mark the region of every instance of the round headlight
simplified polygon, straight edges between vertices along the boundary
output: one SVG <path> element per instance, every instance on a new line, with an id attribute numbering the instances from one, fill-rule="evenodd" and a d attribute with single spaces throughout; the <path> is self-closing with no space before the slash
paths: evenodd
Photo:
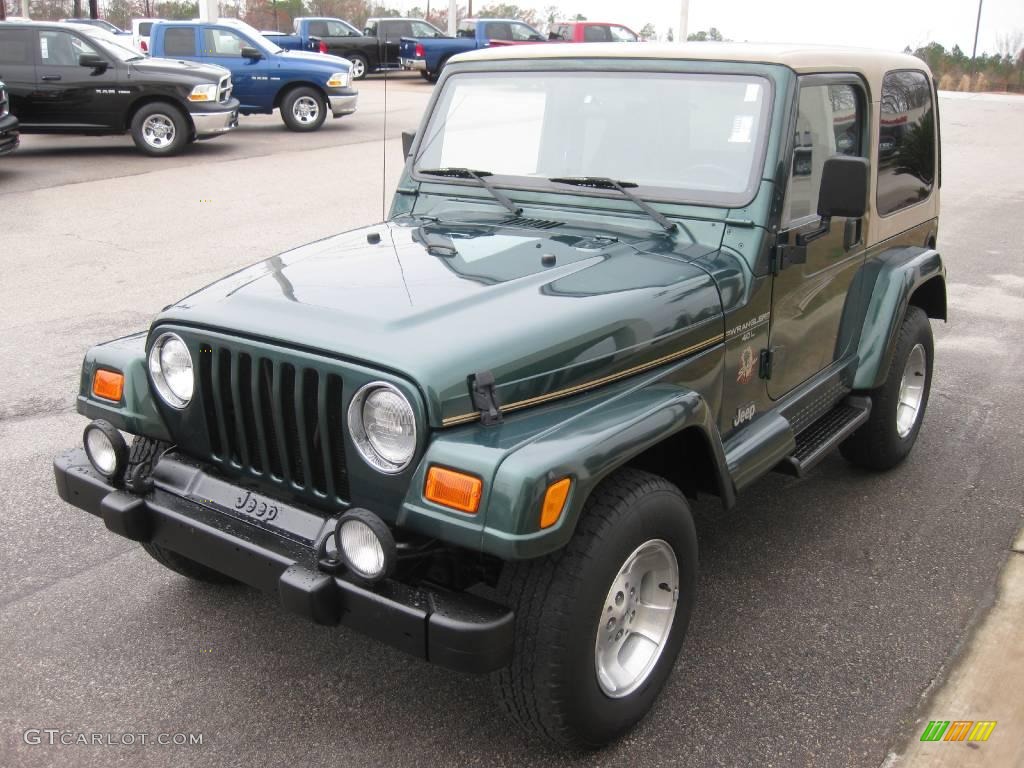
<path id="1" fill-rule="evenodd" d="M 407 467 L 414 455 L 416 444 L 415 414 L 407 398 L 393 385 L 382 382 L 375 382 L 360 389 L 353 398 L 348 411 L 348 424 L 352 439 L 363 458 L 373 467 L 384 473 L 396 473 Z"/>
<path id="2" fill-rule="evenodd" d="M 151 377 L 154 385 L 161 398 L 169 405 L 175 408 L 184 408 L 191 400 L 194 390 L 194 374 L 191 356 L 183 340 L 174 333 L 165 333 L 157 339 L 150 350 L 148 363 Z"/>

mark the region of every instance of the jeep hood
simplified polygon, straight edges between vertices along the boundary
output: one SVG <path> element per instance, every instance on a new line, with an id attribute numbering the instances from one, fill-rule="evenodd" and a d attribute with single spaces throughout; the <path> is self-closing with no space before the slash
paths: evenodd
<path id="1" fill-rule="evenodd" d="M 252 265 L 168 307 L 155 321 L 188 324 L 308 349 L 402 375 L 420 387 L 432 425 L 460 423 L 474 418 L 466 377 L 488 369 L 495 375 L 503 407 L 519 407 L 577 391 L 700 351 L 722 338 L 722 305 L 714 281 L 697 263 L 717 250 L 723 227 L 697 221 L 673 238 L 640 231 L 634 238 L 569 227 L 539 228 L 503 223 L 444 224 L 400 219 L 324 239 Z"/>

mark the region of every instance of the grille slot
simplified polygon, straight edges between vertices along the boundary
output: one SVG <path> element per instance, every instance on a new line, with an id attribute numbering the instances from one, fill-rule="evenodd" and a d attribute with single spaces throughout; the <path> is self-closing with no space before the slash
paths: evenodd
<path id="1" fill-rule="evenodd" d="M 198 367 L 199 383 L 212 461 L 229 471 L 260 479 L 276 487 L 313 494 L 322 499 L 348 501 L 349 491 L 342 422 L 342 380 L 340 376 L 309 367 L 277 361 L 229 348 L 203 343 Z"/>

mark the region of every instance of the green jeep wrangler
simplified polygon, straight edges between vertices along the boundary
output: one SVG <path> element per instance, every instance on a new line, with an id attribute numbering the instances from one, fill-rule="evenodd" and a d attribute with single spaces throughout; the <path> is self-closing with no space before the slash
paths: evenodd
<path id="1" fill-rule="evenodd" d="M 418 132 L 407 136 L 406 164 L 388 221 L 322 240 L 250 266 L 166 308 L 146 332 L 95 346 L 85 356 L 77 407 L 88 418 L 83 443 L 54 462 L 58 493 L 180 574 L 205 581 L 237 580 L 274 594 L 285 609 L 325 625 L 345 625 L 426 660 L 458 670 L 491 673 L 500 704 L 516 722 L 559 746 L 595 748 L 623 734 L 648 711 L 674 667 L 694 605 L 699 553 L 688 501 L 705 492 L 730 509 L 738 492 L 771 470 L 802 476 L 835 447 L 856 465 L 884 471 L 901 463 L 917 438 L 928 400 L 934 359 L 929 318 L 946 318 L 945 272 L 936 245 L 940 186 L 937 99 L 926 65 L 908 56 L 827 48 L 618 45 L 501 47 L 460 56 L 447 66 Z"/>

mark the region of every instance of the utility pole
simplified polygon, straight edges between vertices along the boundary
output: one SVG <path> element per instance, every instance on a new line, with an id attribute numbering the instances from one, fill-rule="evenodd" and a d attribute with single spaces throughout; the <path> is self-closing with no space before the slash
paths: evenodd
<path id="1" fill-rule="evenodd" d="M 974 41 L 971 60 L 970 74 L 970 78 L 972 81 L 975 73 L 975 63 L 979 33 L 983 0 L 979 0 L 978 7 L 978 11 Z"/>
<path id="2" fill-rule="evenodd" d="M 21 0 L 21 15 L 26 18 L 30 18 L 29 11 L 29 4 L 30 6 L 29 0 Z"/>
<path id="3" fill-rule="evenodd" d="M 457 27 L 457 17 L 458 9 L 457 0 L 449 0 L 449 6 L 447 30 L 449 36 L 455 37 Z"/>
<path id="4" fill-rule="evenodd" d="M 686 42 L 688 35 L 688 22 L 689 0 L 680 0 L 681 5 L 680 12 L 680 19 L 677 40 L 680 42 Z"/>

